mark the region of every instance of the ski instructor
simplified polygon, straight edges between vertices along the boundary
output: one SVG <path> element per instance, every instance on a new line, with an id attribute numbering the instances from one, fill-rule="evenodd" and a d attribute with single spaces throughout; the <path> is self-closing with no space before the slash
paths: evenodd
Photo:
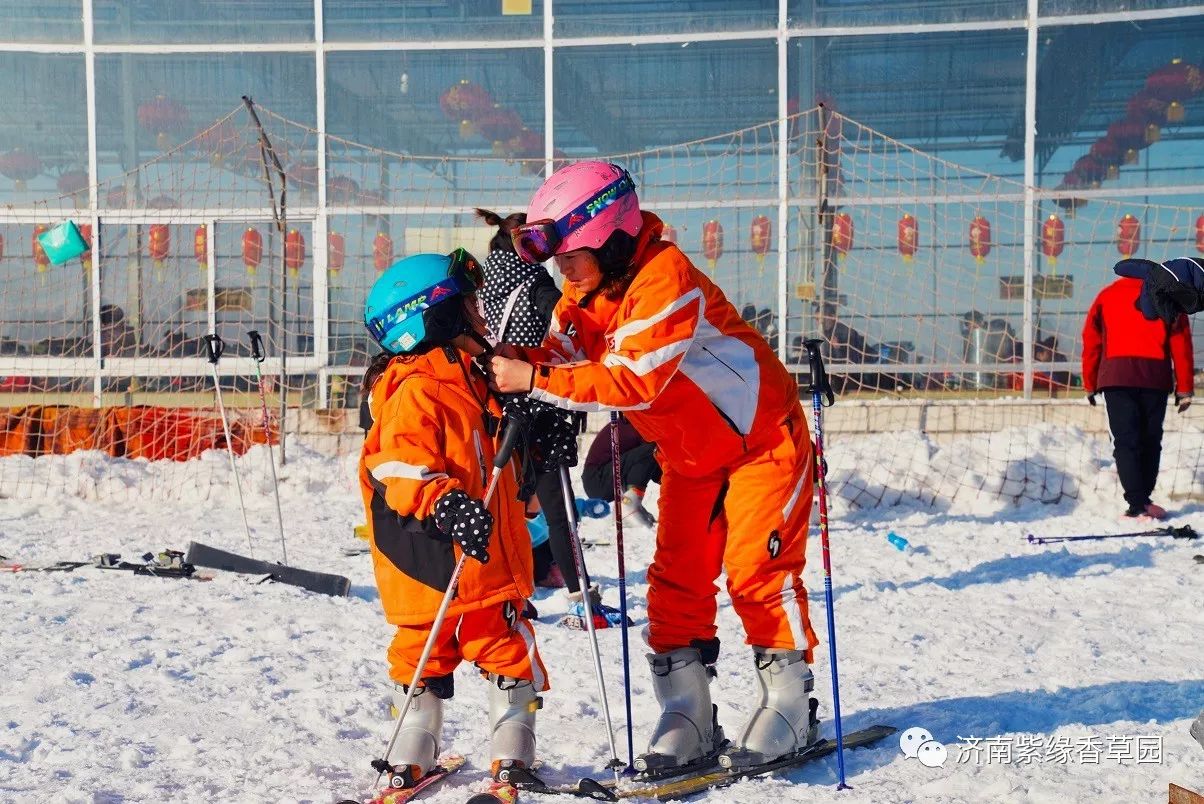
<path id="1" fill-rule="evenodd" d="M 811 626 L 802 575 L 813 490 L 813 451 L 796 384 L 762 336 L 745 322 L 720 289 L 672 243 L 662 239 L 663 221 L 639 207 L 634 181 L 622 167 L 598 161 L 582 161 L 559 169 L 542 185 L 529 204 L 527 223 L 511 231 L 518 255 L 530 263 L 554 259 L 566 285 L 542 349 L 503 347 L 489 361 L 490 382 L 502 393 L 529 393 L 532 398 L 571 410 L 622 410 L 643 438 L 657 444 L 663 468 L 655 555 L 648 571 L 648 658 L 661 714 L 639 768 L 651 771 L 688 764 L 717 753 L 724 742 L 709 691 L 708 670 L 718 659 L 716 580 L 725 569 L 730 597 L 746 631 L 761 689 L 759 704 L 729 753 L 743 765 L 791 754 L 818 738 L 809 710 L 812 649 L 818 642 Z"/>

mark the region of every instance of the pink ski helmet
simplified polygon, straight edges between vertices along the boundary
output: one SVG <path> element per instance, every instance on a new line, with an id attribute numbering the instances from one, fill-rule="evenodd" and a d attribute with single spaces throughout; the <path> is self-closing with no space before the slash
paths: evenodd
<path id="1" fill-rule="evenodd" d="M 582 161 L 561 168 L 545 181 L 532 199 L 527 212 L 527 223 L 512 230 L 512 239 L 519 256 L 528 262 L 536 263 L 543 262 L 555 255 L 585 248 L 600 249 L 614 231 L 621 230 L 634 237 L 638 235 L 642 222 L 634 181 L 626 171 L 617 165 L 600 161 Z"/>

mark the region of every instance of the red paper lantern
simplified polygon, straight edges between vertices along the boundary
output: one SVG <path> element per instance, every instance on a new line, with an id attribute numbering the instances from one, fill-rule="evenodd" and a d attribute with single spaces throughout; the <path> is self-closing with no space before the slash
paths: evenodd
<path id="1" fill-rule="evenodd" d="M 378 232 L 373 241 L 373 263 L 376 271 L 382 272 L 388 268 L 393 262 L 393 242 L 390 236 L 382 232 Z"/>
<path id="2" fill-rule="evenodd" d="M 441 108 L 447 119 L 452 121 L 473 120 L 484 114 L 494 106 L 494 98 L 482 87 L 463 78 L 459 83 L 444 92 L 440 97 L 439 101 Z"/>
<path id="3" fill-rule="evenodd" d="M 248 227 L 244 232 L 241 239 L 242 259 L 249 275 L 254 275 L 262 259 L 262 235 L 253 227 Z"/>
<path id="4" fill-rule="evenodd" d="M 1122 162 L 1124 153 L 1123 149 L 1114 141 L 1108 137 L 1104 137 L 1093 144 L 1090 150 L 1090 155 L 1106 166 L 1113 166 L 1118 165 Z"/>
<path id="5" fill-rule="evenodd" d="M 772 224 L 768 216 L 762 214 L 754 217 L 750 225 L 750 249 L 762 263 L 771 246 Z"/>
<path id="6" fill-rule="evenodd" d="M 522 120 L 514 111 L 503 107 L 499 104 L 494 104 L 492 108 L 470 123 L 487 141 L 507 140 L 516 136 L 523 129 Z"/>
<path id="7" fill-rule="evenodd" d="M 79 224 L 78 229 L 81 236 L 88 248 L 80 257 L 82 266 L 85 272 L 90 272 L 93 264 L 92 255 L 92 236 L 93 232 L 91 223 Z"/>
<path id="8" fill-rule="evenodd" d="M 976 215 L 971 222 L 969 231 L 970 251 L 976 262 L 982 264 L 991 251 L 991 224 L 983 215 Z"/>
<path id="9" fill-rule="evenodd" d="M 305 240 L 300 231 L 295 229 L 290 229 L 287 233 L 285 239 L 285 263 L 287 268 L 296 276 L 305 261 Z"/>
<path id="10" fill-rule="evenodd" d="M 1195 225 L 1195 242 L 1198 253 L 1204 254 L 1204 215 L 1202 215 L 1197 218 Z"/>
<path id="11" fill-rule="evenodd" d="M 854 238 L 854 228 L 851 216 L 847 213 L 838 213 L 833 216 L 832 233 L 832 247 L 837 255 L 837 259 L 841 259 L 852 249 Z"/>
<path id="12" fill-rule="evenodd" d="M 702 236 L 702 244 L 704 256 L 708 263 L 709 268 L 713 271 L 718 260 L 723 255 L 723 229 L 718 220 L 711 220 L 703 223 Z"/>
<path id="13" fill-rule="evenodd" d="M 1140 221 L 1131 214 L 1125 214 L 1118 224 L 1117 229 L 1117 248 L 1119 253 L 1126 258 L 1132 257 L 1140 247 Z"/>
<path id="14" fill-rule="evenodd" d="M 906 263 L 912 261 L 918 247 L 918 228 L 916 220 L 910 213 L 905 213 L 898 222 L 897 229 L 897 249 Z"/>
<path id="15" fill-rule="evenodd" d="M 676 244 L 677 242 L 677 232 L 671 225 L 665 224 L 663 227 L 660 240 Z"/>
<path id="16" fill-rule="evenodd" d="M 47 271 L 50 263 L 49 257 L 45 252 L 38 238 L 42 234 L 47 231 L 49 227 L 45 224 L 36 224 L 33 229 L 32 254 L 37 273 L 41 274 Z"/>
<path id="17" fill-rule="evenodd" d="M 148 231 L 148 252 L 153 262 L 156 279 L 161 281 L 165 263 L 170 251 L 170 227 L 166 224 L 152 224 Z"/>
<path id="18" fill-rule="evenodd" d="M 27 187 L 27 182 L 40 174 L 42 167 L 40 160 L 35 154 L 21 148 L 16 148 L 0 156 L 0 173 L 13 181 L 15 190 L 22 193 Z"/>
<path id="19" fill-rule="evenodd" d="M 1139 148 L 1145 145 L 1145 125 L 1140 121 L 1125 119 L 1109 124 L 1107 131 L 1107 137 L 1117 144 L 1120 148 L 1126 150 Z"/>
<path id="20" fill-rule="evenodd" d="M 1198 66 L 1185 63 L 1176 57 L 1170 64 L 1156 70 L 1147 77 L 1145 84 L 1145 92 L 1167 104 L 1166 121 L 1174 123 L 1182 122 L 1185 114 L 1184 100 L 1204 90 L 1204 75 Z"/>
<path id="21" fill-rule="evenodd" d="M 147 132 L 155 136 L 158 147 L 162 150 L 169 149 L 174 138 L 188 128 L 188 112 L 185 107 L 164 95 L 159 95 L 151 100 L 140 105 L 137 111 L 139 124 Z"/>
<path id="22" fill-rule="evenodd" d="M 345 262 L 345 240 L 344 236 L 336 232 L 332 231 L 328 233 L 328 246 L 327 253 L 328 271 L 333 274 L 339 272 L 343 269 Z"/>
<path id="23" fill-rule="evenodd" d="M 208 269 L 207 227 L 203 224 L 197 227 L 194 232 L 194 256 L 200 270 L 204 272 Z"/>
<path id="24" fill-rule="evenodd" d="M 1051 214 L 1043 224 L 1041 239 L 1042 253 L 1048 258 L 1051 265 L 1056 265 L 1057 258 L 1063 253 L 1065 242 L 1065 227 L 1063 221 L 1055 214 Z"/>
<path id="25" fill-rule="evenodd" d="M 1107 167 L 1093 156 L 1087 155 L 1077 159 L 1073 166 L 1072 170 L 1085 182 L 1093 186 L 1097 186 L 1106 176 Z"/>
<path id="26" fill-rule="evenodd" d="M 61 195 L 68 196 L 74 196 L 81 193 L 87 189 L 89 181 L 87 172 L 80 170 L 75 170 L 62 173 L 58 178 L 56 182 L 56 187 Z M 77 201 L 81 199 L 73 199 Z"/>

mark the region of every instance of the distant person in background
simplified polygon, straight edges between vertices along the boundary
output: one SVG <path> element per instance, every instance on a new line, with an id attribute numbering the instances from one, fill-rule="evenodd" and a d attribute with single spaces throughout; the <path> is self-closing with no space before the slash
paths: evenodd
<path id="1" fill-rule="evenodd" d="M 647 486 L 652 482 L 661 483 L 662 471 L 655 454 L 656 444 L 646 442 L 625 418 L 620 417 L 617 430 L 620 459 L 620 486 L 624 490 L 620 502 L 624 518 L 648 528 L 654 528 L 657 519 L 644 507 L 643 501 Z M 582 476 L 584 490 L 589 497 L 614 502 L 614 485 L 611 436 L 613 424 L 607 423 L 594 439 L 585 458 Z"/>
<path id="2" fill-rule="evenodd" d="M 1103 392 L 1114 449 L 1114 456 L 1127 507 L 1124 516 L 1164 519 L 1167 511 L 1150 500 L 1158 475 L 1167 395 L 1173 390 L 1178 411 L 1181 415 L 1191 404 L 1193 393 L 1193 350 L 1189 320 L 1181 312 L 1169 324 L 1162 320 L 1148 320 L 1139 309 L 1142 280 L 1123 276 L 1101 290 L 1088 312 L 1083 331 L 1082 372 L 1084 389 L 1092 406 L 1098 393 Z"/>
<path id="3" fill-rule="evenodd" d="M 120 357 L 134 356 L 136 349 L 136 339 L 134 331 L 127 321 L 124 311 L 120 306 L 113 304 L 104 304 L 99 308 L 101 350 L 103 356 Z"/>

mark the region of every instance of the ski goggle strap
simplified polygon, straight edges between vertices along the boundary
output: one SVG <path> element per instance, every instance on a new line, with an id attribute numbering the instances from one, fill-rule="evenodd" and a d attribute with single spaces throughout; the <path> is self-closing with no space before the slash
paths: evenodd
<path id="1" fill-rule="evenodd" d="M 610 206 L 635 189 L 635 182 L 624 169 L 621 176 L 609 184 L 598 193 L 556 221 L 545 219 L 527 223 L 512 229 L 511 234 L 513 244 L 519 257 L 529 263 L 543 263 L 554 255 L 562 242 L 569 234 L 597 216 Z"/>
<path id="2" fill-rule="evenodd" d="M 471 295 L 484 285 L 483 271 L 478 261 L 465 248 L 458 248 L 447 256 L 450 261 L 446 278 L 388 307 L 379 314 L 366 322 L 367 327 L 375 339 L 382 343 L 390 330 L 414 315 L 422 312 L 451 295 Z"/>

